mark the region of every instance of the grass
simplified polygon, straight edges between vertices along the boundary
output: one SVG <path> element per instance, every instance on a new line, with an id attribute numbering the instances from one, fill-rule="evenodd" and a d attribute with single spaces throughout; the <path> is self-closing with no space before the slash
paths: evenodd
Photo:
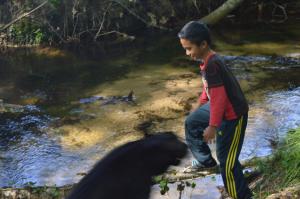
<path id="1" fill-rule="evenodd" d="M 256 188 L 255 192 L 256 198 L 265 198 L 266 196 L 279 191 L 287 187 L 299 184 L 300 182 L 300 128 L 294 130 L 290 130 L 286 138 L 274 154 L 274 157 L 270 160 L 266 162 L 262 161 L 259 162 L 259 168 L 263 174 L 263 180 Z"/>

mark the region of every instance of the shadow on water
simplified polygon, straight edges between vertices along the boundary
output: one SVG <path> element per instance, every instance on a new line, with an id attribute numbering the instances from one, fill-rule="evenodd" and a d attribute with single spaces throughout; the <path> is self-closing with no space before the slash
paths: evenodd
<path id="1" fill-rule="evenodd" d="M 87 91 L 98 85 L 125 77 L 129 72 L 142 68 L 145 63 L 150 64 L 154 66 L 169 62 L 170 58 L 176 54 L 180 46 L 169 39 L 163 39 L 167 47 L 163 48 L 162 44 L 158 42 L 153 48 L 150 44 L 156 38 L 150 38 L 147 40 L 139 40 L 129 47 L 119 47 L 117 51 L 114 49 L 108 50 L 97 57 L 87 58 L 86 56 L 76 55 L 61 50 L 53 49 L 26 49 L 16 50 L 1 58 L 0 59 L 1 68 L 0 71 L 0 97 L 5 100 L 11 103 L 22 104 L 38 104 L 58 114 L 64 114 L 64 112 L 57 109 L 63 110 L 67 108 L 70 101 L 85 97 Z M 153 58 L 152 53 L 159 55 Z M 176 35 L 170 35 L 171 39 Z"/>
<path id="2" fill-rule="evenodd" d="M 10 102 L 23 103 L 30 102 L 30 97 L 32 98 L 37 97 L 34 102 L 38 101 L 41 104 L 64 104 L 77 96 L 78 90 L 82 90 L 107 81 L 111 81 L 117 78 L 123 77 L 128 71 L 135 67 L 134 65 L 122 60 L 116 63 L 112 64 L 108 62 L 88 60 L 83 61 L 69 55 L 62 58 L 57 57 L 51 58 L 41 55 L 27 53 L 24 55 L 18 55 L 18 60 L 10 60 L 5 67 L 9 69 L 2 73 L 1 78 L 3 80 L 2 85 L 6 85 L 11 88 L 10 92 L 4 92 L 0 94 L 10 94 L 10 96 L 5 96 Z"/>
<path id="3" fill-rule="evenodd" d="M 10 56 L 0 59 L 0 97 L 6 103 L 25 104 L 36 105 L 36 109 L 17 113 L 0 113 L 0 171 L 0 186 L 22 186 L 27 182 L 33 182 L 37 185 L 63 185 L 76 182 L 81 178 L 80 173 L 85 172 L 110 149 L 122 143 L 143 137 L 138 128 L 142 124 L 147 124 L 148 131 L 172 130 L 178 132 L 179 136 L 183 137 L 183 124 L 188 104 L 193 100 L 201 85 L 198 76 L 194 74 L 198 69 L 197 64 L 182 57 L 183 52 L 174 35 L 163 37 L 162 41 L 152 38 L 148 41 L 140 41 L 139 45 L 130 49 L 123 49 L 116 55 L 106 56 L 111 58 L 85 59 L 59 51 L 49 56 L 50 51 L 43 52 L 43 50 L 20 52 L 15 56 Z M 264 156 L 272 153 L 272 148 L 289 128 L 294 128 L 300 124 L 299 104 L 300 98 L 299 59 L 276 56 L 252 55 L 254 56 L 225 56 L 226 63 L 230 65 L 240 82 L 250 103 L 249 123 L 241 158 L 248 159 L 254 156 Z M 123 99 L 132 89 L 134 93 L 134 103 L 129 103 L 119 100 L 103 105 L 104 100 Z M 224 46 L 224 54 L 229 51 Z"/>

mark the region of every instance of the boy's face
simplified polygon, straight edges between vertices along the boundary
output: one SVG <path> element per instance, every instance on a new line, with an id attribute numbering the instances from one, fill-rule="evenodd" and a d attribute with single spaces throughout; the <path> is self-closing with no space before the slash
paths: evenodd
<path id="1" fill-rule="evenodd" d="M 193 60 L 204 59 L 207 52 L 207 48 L 208 48 L 207 42 L 202 42 L 201 45 L 197 45 L 186 39 L 181 38 L 180 41 L 180 42 L 182 46 L 185 50 L 186 51 L 186 55 L 191 57 Z"/>

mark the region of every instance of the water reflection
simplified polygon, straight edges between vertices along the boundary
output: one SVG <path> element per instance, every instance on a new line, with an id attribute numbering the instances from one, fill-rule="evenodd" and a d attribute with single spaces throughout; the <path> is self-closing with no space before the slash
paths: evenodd
<path id="1" fill-rule="evenodd" d="M 30 182 L 42 186 L 48 184 L 64 185 L 80 178 L 81 177 L 76 174 L 83 170 L 88 170 L 89 166 L 93 164 L 93 158 L 98 159 L 100 158 L 98 153 L 102 150 L 97 145 L 92 147 L 86 151 L 84 149 L 76 152 L 76 153 L 62 149 L 59 139 L 55 134 L 54 130 L 49 127 L 52 122 L 56 119 L 52 118 L 35 106 L 23 106 L 19 112 L 3 113 L 0 114 L 0 171 L 0 187 L 9 186 L 23 186 L 23 184 Z"/>

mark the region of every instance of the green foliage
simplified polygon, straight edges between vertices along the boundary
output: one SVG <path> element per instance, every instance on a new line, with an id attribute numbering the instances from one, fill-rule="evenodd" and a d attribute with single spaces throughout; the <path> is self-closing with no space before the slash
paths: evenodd
<path id="1" fill-rule="evenodd" d="M 185 185 L 188 187 L 190 187 L 194 189 L 196 187 L 196 183 L 194 182 L 190 183 L 189 181 L 185 181 Z"/>
<path id="2" fill-rule="evenodd" d="M 168 183 L 169 183 L 168 179 L 162 179 L 159 184 L 160 190 L 161 188 L 160 193 L 163 195 L 169 191 Z"/>
<path id="3" fill-rule="evenodd" d="M 50 196 L 54 199 L 55 199 L 59 198 L 61 194 L 60 193 L 59 188 L 55 187 L 51 188 L 49 192 L 48 192 Z"/>
<path id="4" fill-rule="evenodd" d="M 47 195 L 53 199 L 57 199 L 60 198 L 61 195 L 60 188 L 56 187 L 57 186 L 51 187 L 44 186 L 42 187 L 35 187 L 33 186 L 37 183 L 32 182 L 28 182 L 23 185 L 25 185 L 25 189 L 32 193 L 36 194 L 41 196 L 46 194 Z"/>
<path id="5" fill-rule="evenodd" d="M 216 181 L 216 177 L 215 176 L 211 176 L 212 181 Z"/>
<path id="6" fill-rule="evenodd" d="M 291 185 L 289 184 L 300 182 L 300 132 L 300 128 L 298 129 L 289 131 L 288 135 L 285 142 L 284 146 L 280 148 L 279 153 L 278 151 L 278 156 L 282 158 L 281 162 L 280 160 L 281 165 L 286 172 L 286 175 L 284 179 L 285 183 L 286 186 Z"/>
<path id="7" fill-rule="evenodd" d="M 265 187 L 262 189 L 256 190 L 256 192 L 260 192 L 260 195 L 267 195 L 271 193 L 282 189 L 295 184 L 300 183 L 300 128 L 294 130 L 290 130 L 286 138 L 282 144 L 277 150 L 274 154 L 274 156 L 271 160 L 267 162 L 263 161 L 258 161 L 258 167 L 262 172 L 264 176 L 264 181 L 260 187 Z"/>
<path id="8" fill-rule="evenodd" d="M 28 19 L 26 20 L 24 20 L 11 26 L 9 30 L 9 35 L 10 40 L 17 44 L 40 44 L 44 41 L 45 35 L 45 33 L 39 25 L 32 22 Z"/>
<path id="9" fill-rule="evenodd" d="M 196 183 L 194 182 L 192 182 L 191 187 L 194 189 L 196 187 Z"/>
<path id="10" fill-rule="evenodd" d="M 170 189 L 168 185 L 169 184 L 169 180 L 168 179 L 163 177 L 164 176 L 155 176 L 153 180 L 154 182 L 159 184 L 160 190 L 161 195 L 165 195 L 169 190 Z M 185 187 L 189 187 L 193 189 L 196 187 L 196 183 L 195 182 L 185 181 L 180 180 L 177 185 L 177 190 L 179 193 L 179 198 L 181 198 L 182 194 L 183 190 L 184 192 Z M 191 196 L 192 196 L 192 191 L 191 194 L 190 192 Z"/>
<path id="11" fill-rule="evenodd" d="M 185 183 L 181 181 L 180 182 L 177 186 L 177 191 L 182 192 L 185 188 Z"/>
<path id="12" fill-rule="evenodd" d="M 156 175 L 153 179 L 153 181 L 155 184 L 159 184 L 160 182 L 163 178 L 163 176 L 161 175 L 157 176 Z"/>
<path id="13" fill-rule="evenodd" d="M 26 187 L 31 187 L 35 185 L 36 183 L 37 182 L 33 182 L 29 181 L 30 182 L 27 182 L 23 185 Z"/>
<path id="14" fill-rule="evenodd" d="M 44 35 L 40 28 L 37 29 L 37 30 L 33 32 L 34 34 L 34 40 L 36 44 L 40 44 L 41 43 L 44 36 Z"/>
<path id="15" fill-rule="evenodd" d="M 55 7 L 55 8 L 59 7 L 60 4 L 61 6 L 62 0 L 49 0 L 49 3 Z"/>
<path id="16" fill-rule="evenodd" d="M 117 0 L 113 1 L 107 0 L 74 1 L 68 0 L 50 0 L 43 7 L 31 13 L 29 17 L 25 17 L 11 28 L 7 43 L 24 44 L 39 44 L 44 42 L 53 43 L 82 42 L 81 43 L 94 41 L 102 37 L 115 39 L 119 35 L 113 34 L 104 34 L 105 33 L 115 31 L 127 33 L 130 35 L 137 33 L 143 28 L 157 26 L 162 26 L 166 28 L 174 28 L 183 21 L 200 18 L 206 15 L 226 1 L 226 0 L 199 1 L 191 0 L 176 0 L 178 1 L 166 0 L 161 1 L 157 0 L 140 1 L 136 0 Z M 23 14 L 38 7 L 43 1 L 24 0 L 22 1 L 9 0 L 0 2 L 0 26 L 7 24 Z M 257 12 L 257 5 L 251 1 L 245 1 L 243 6 L 239 7 L 240 11 L 235 13 L 239 19 L 238 13 L 249 20 L 248 14 L 245 15 L 243 11 L 250 7 Z M 292 3 L 296 1 L 288 0 L 286 9 L 287 11 L 299 10 L 299 3 Z M 31 21 L 37 21 L 39 27 Z M 107 36 L 100 35 L 102 33 Z"/>

